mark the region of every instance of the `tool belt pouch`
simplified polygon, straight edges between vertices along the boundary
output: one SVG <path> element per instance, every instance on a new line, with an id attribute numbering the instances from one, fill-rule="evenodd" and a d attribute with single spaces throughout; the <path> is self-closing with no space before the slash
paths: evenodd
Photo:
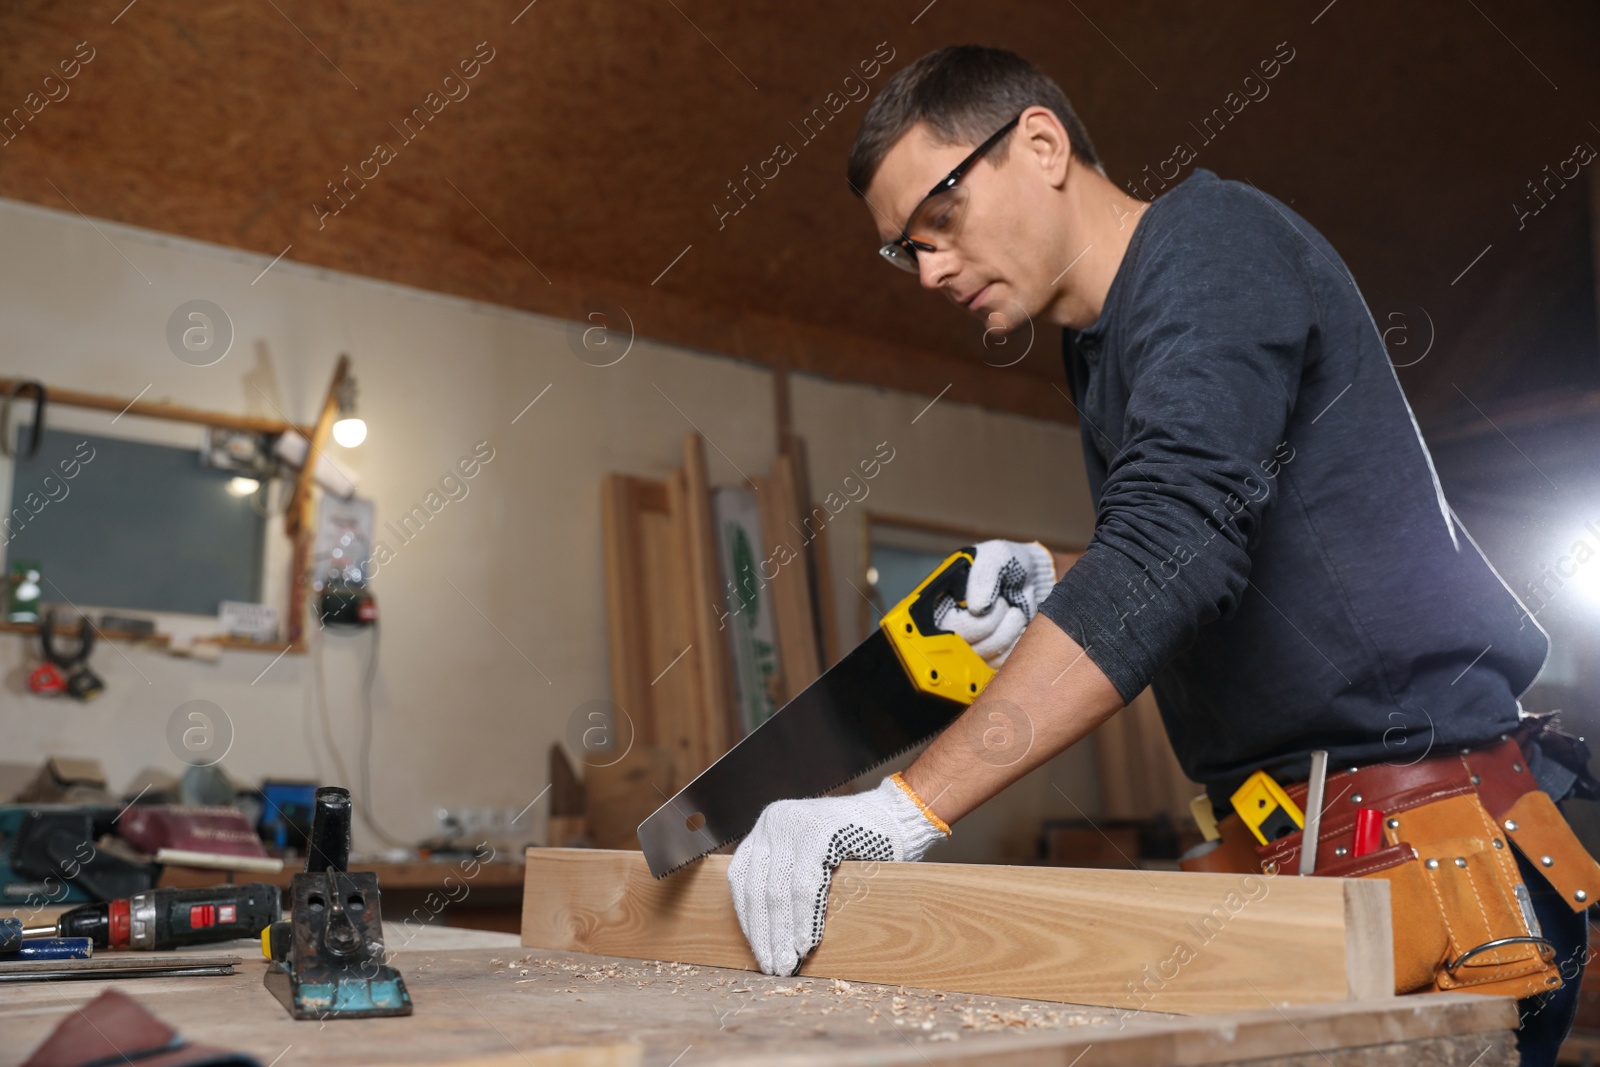
<path id="1" fill-rule="evenodd" d="M 1520 998 L 1560 987 L 1561 980 L 1551 944 L 1542 938 L 1530 895 L 1520 876 L 1510 844 L 1525 845 L 1500 830 L 1474 791 L 1463 792 L 1393 813 L 1385 822 L 1385 847 L 1361 857 L 1336 860 L 1315 870 L 1317 876 L 1382 878 L 1390 883 L 1396 993 L 1458 990 Z M 1538 822 L 1541 845 L 1559 851 L 1574 876 L 1599 870 L 1545 794 L 1534 790 L 1518 801 L 1529 827 Z M 1264 862 L 1285 870 L 1296 865 L 1299 833 L 1258 849 Z"/>

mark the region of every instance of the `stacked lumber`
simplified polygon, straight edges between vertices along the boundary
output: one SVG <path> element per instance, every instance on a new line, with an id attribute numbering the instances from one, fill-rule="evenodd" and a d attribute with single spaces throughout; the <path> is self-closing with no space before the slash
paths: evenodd
<path id="1" fill-rule="evenodd" d="M 781 561 L 769 583 L 777 634 L 783 700 L 792 699 L 822 673 L 817 635 L 817 619 L 811 594 L 813 579 L 809 548 L 814 530 L 804 524 L 804 517 L 797 506 L 799 498 L 794 459 L 781 453 L 775 460 L 772 478 L 756 482 L 762 529 L 768 546 L 767 560 Z"/>
<path id="2" fill-rule="evenodd" d="M 720 562 L 703 438 L 693 431 L 683 438 L 683 467 L 661 480 L 613 472 L 602 483 L 602 512 L 612 693 L 622 750 L 579 754 L 584 763 L 589 836 L 601 848 L 634 848 L 636 824 L 735 744 L 747 727 L 737 708 L 730 633 L 724 629 L 730 613 L 739 611 Z M 772 576 L 762 575 L 777 631 L 779 674 L 776 695 L 785 701 L 815 679 L 823 669 L 811 542 L 803 525 L 804 474 L 788 453 L 778 455 L 770 478 L 755 481 L 765 561 L 784 560 Z"/>

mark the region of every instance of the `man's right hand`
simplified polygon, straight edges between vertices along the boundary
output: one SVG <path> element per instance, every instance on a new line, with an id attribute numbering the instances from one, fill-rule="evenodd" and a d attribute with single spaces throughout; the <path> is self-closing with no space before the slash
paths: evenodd
<path id="1" fill-rule="evenodd" d="M 960 635 L 993 668 L 1001 666 L 1056 581 L 1052 554 L 1037 542 L 1025 544 L 994 539 L 977 544 L 967 583 L 964 607 L 947 600 L 935 613 L 935 623 Z"/>

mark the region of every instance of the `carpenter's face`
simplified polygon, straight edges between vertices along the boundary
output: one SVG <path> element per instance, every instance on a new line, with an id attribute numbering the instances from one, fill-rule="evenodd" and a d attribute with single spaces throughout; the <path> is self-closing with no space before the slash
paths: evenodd
<path id="1" fill-rule="evenodd" d="M 988 325 L 1011 329 L 1039 313 L 1050 299 L 1050 266 L 1059 256 L 1043 225 L 1046 196 L 1054 192 L 1045 167 L 1019 127 L 968 167 L 954 188 L 925 200 L 928 191 L 971 153 L 976 146 L 940 144 L 925 124 L 917 124 L 889 150 L 867 191 L 881 242 L 898 239 L 903 224 L 907 235 L 922 246 L 915 251 L 916 271 L 924 288 L 939 292 Z"/>

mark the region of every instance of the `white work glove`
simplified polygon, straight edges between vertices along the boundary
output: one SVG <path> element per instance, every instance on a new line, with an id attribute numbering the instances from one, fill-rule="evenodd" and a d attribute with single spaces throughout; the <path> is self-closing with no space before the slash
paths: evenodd
<path id="1" fill-rule="evenodd" d="M 949 600 L 935 607 L 934 618 L 936 624 L 961 636 L 991 667 L 999 669 L 1056 581 L 1051 553 L 1037 542 L 1025 544 L 994 539 L 977 544 L 968 579 L 964 608 Z"/>
<path id="2" fill-rule="evenodd" d="M 826 916 L 828 891 L 835 867 L 843 860 L 915 861 L 950 831 L 930 813 L 898 775 L 891 775 L 873 790 L 848 796 L 774 802 L 764 809 L 751 833 L 738 848 L 727 872 L 738 919 L 763 973 L 789 976 L 797 972 L 802 958 L 821 941 Z"/>

